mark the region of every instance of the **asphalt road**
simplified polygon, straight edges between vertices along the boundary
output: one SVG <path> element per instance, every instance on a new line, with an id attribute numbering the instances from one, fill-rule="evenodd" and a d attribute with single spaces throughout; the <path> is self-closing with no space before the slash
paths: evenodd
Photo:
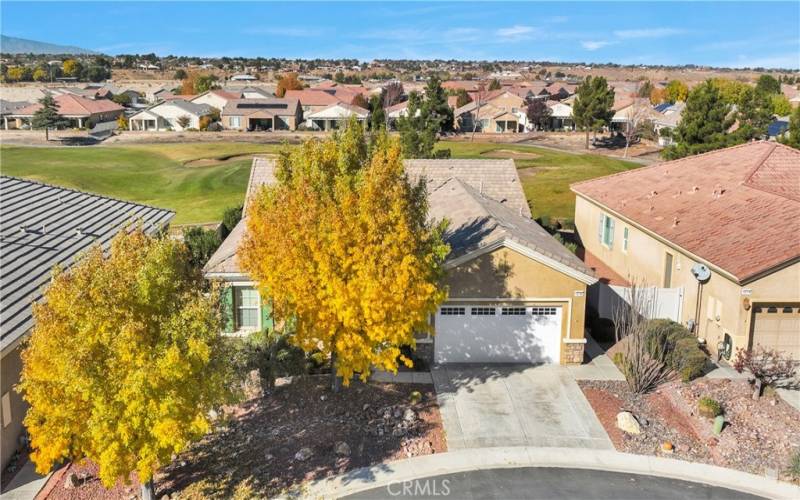
<path id="1" fill-rule="evenodd" d="M 427 499 L 501 499 L 505 500 L 526 499 L 548 499 L 570 500 L 574 499 L 611 500 L 676 500 L 739 500 L 762 498 L 732 490 L 695 483 L 659 477 L 602 471 L 556 468 L 517 468 L 513 469 L 494 469 L 471 471 L 424 478 L 405 483 L 396 483 L 346 497 L 350 499 L 391 499 L 404 498 Z"/>

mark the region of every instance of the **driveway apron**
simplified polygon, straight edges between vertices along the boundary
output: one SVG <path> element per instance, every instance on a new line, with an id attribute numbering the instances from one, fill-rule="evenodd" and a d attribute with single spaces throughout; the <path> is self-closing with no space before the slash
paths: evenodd
<path id="1" fill-rule="evenodd" d="M 507 446 L 566 447 L 601 449 L 613 449 L 613 445 L 568 369 L 558 365 L 481 365 L 443 365 L 433 369 L 433 377 L 449 449 Z"/>

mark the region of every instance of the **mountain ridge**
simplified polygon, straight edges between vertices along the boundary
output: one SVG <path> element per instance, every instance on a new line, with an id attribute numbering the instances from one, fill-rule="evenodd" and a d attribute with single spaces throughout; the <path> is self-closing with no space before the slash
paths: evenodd
<path id="1" fill-rule="evenodd" d="M 0 35 L 0 53 L 13 54 L 26 54 L 30 53 L 37 54 L 98 54 L 98 52 L 75 46 L 63 45 L 3 35 Z"/>

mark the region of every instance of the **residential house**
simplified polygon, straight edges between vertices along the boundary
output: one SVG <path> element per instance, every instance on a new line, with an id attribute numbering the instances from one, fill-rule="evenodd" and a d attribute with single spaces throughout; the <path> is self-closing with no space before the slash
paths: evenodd
<path id="1" fill-rule="evenodd" d="M 672 104 L 666 103 L 655 107 L 656 111 L 660 112 L 662 116 L 657 116 L 654 121 L 655 125 L 655 130 L 658 136 L 658 141 L 659 145 L 664 146 L 670 145 L 674 142 L 671 134 L 678 125 L 681 119 L 683 111 L 685 107 L 685 103 L 681 101 Z M 664 133 L 668 131 L 670 133 Z"/>
<path id="2" fill-rule="evenodd" d="M 405 160 L 405 168 L 412 181 L 425 179 L 429 196 L 430 216 L 435 220 L 447 219 L 450 225 L 444 237 L 452 250 L 445 263 L 448 298 L 431 318 L 436 336 L 420 335 L 417 340 L 417 354 L 436 363 L 579 363 L 583 360 L 585 299 L 587 286 L 597 282 L 589 268 L 531 219 L 531 214 L 513 160 Z M 267 302 L 260 297 L 250 277 L 240 268 L 236 252 L 246 232 L 249 206 L 261 185 L 275 183 L 274 160 L 255 158 L 253 164 L 244 209 L 244 217 L 204 267 L 206 277 L 226 282 L 231 321 L 226 327 L 227 333 L 240 335 L 272 326 L 273 319 Z"/>
<path id="3" fill-rule="evenodd" d="M 257 81 L 258 79 L 257 77 L 249 74 L 238 74 L 240 75 L 235 75 L 230 78 L 231 81 Z"/>
<path id="4" fill-rule="evenodd" d="M 304 116 L 306 121 L 306 127 L 312 130 L 334 130 L 343 127 L 353 116 L 358 121 L 363 123 L 367 121 L 369 117 L 369 111 L 361 107 L 350 104 L 339 102 L 321 110 Z"/>
<path id="5" fill-rule="evenodd" d="M 550 125 L 550 130 L 575 130 L 575 124 L 572 110 L 572 106 L 559 101 L 549 101 L 547 104 L 551 111 L 549 119 Z"/>
<path id="6" fill-rule="evenodd" d="M 0 99 L 0 116 L 3 121 L 3 128 L 6 130 L 18 128 L 21 124 L 22 121 L 12 118 L 12 115 L 21 109 L 23 109 L 31 105 L 31 103 L 27 101 L 12 101 Z"/>
<path id="7" fill-rule="evenodd" d="M 166 131 L 171 130 L 180 131 L 188 129 L 200 129 L 200 118 L 212 114 L 212 107 L 206 104 L 198 104 L 180 99 L 170 99 L 157 104 L 135 114 L 129 118 L 129 131 Z M 180 122 L 185 117 L 188 121 L 185 127 Z"/>
<path id="8" fill-rule="evenodd" d="M 330 106 L 342 102 L 333 94 L 322 90 L 305 89 L 301 90 L 287 90 L 283 98 L 299 100 L 304 115 L 307 116 L 322 110 Z"/>
<path id="9" fill-rule="evenodd" d="M 0 343 L 2 351 L 0 390 L 2 421 L 0 448 L 0 467 L 4 470 L 13 454 L 20 448 L 24 440 L 23 419 L 27 410 L 27 404 L 13 388 L 19 382 L 22 365 L 21 352 L 33 326 L 32 305 L 42 298 L 43 290 L 50 281 L 53 266 L 58 265 L 67 270 L 93 245 L 108 246 L 110 240 L 118 231 L 125 230 L 133 224 L 141 224 L 146 232 L 152 234 L 162 231 L 174 216 L 173 212 L 139 204 L 6 176 L 0 176 L 0 210 L 3 216 L 0 222 L 3 237 L 0 241 L 0 282 L 3 298 L 0 304 Z"/>
<path id="10" fill-rule="evenodd" d="M 191 99 L 192 103 L 207 105 L 213 108 L 221 111 L 229 101 L 241 98 L 241 93 L 237 92 L 232 92 L 219 89 L 213 89 L 196 96 Z"/>
<path id="11" fill-rule="evenodd" d="M 68 119 L 71 127 L 82 128 L 86 127 L 90 128 L 96 124 L 115 121 L 118 117 L 124 113 L 124 108 L 108 99 L 90 99 L 70 94 L 63 94 L 54 97 L 59 115 Z M 9 117 L 17 120 L 17 129 L 24 123 L 29 123 L 35 113 L 43 106 L 38 102 L 12 112 Z"/>
<path id="12" fill-rule="evenodd" d="M 683 289 L 677 319 L 705 340 L 710 350 L 727 358 L 738 349 L 760 345 L 786 352 L 800 361 L 800 163 L 800 151 L 772 142 L 752 142 L 732 147 L 574 184 L 571 189 L 576 195 L 575 224 L 586 252 L 629 281 L 643 281 L 650 286 Z"/>
<path id="13" fill-rule="evenodd" d="M 456 121 L 457 129 L 463 132 L 470 132 L 477 124 L 477 130 L 486 133 L 513 133 L 526 131 L 527 120 L 525 99 L 514 93 L 503 89 L 480 96 L 476 95 L 473 101 L 455 110 L 454 115 Z"/>
<path id="14" fill-rule="evenodd" d="M 630 123 L 634 123 L 638 126 L 647 121 L 652 122 L 654 130 L 656 129 L 655 122 L 665 116 L 652 107 L 648 98 L 634 98 L 629 105 L 616 111 L 611 120 L 610 129 L 613 130 L 625 131 Z"/>
<path id="15" fill-rule="evenodd" d="M 246 131 L 259 131 L 296 130 L 298 125 L 302 123 L 303 113 L 298 101 L 294 99 L 271 98 L 269 99 L 236 99 L 228 101 L 222 110 L 221 115 L 222 126 L 226 129 Z"/>
<path id="16" fill-rule="evenodd" d="M 785 116 L 781 117 L 775 117 L 772 122 L 768 125 L 767 134 L 767 138 L 770 140 L 776 140 L 784 134 L 788 130 L 790 121 L 790 116 Z"/>

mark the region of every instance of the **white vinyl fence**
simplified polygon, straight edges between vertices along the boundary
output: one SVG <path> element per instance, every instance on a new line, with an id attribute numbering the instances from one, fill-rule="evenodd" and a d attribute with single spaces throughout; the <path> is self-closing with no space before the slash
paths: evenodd
<path id="1" fill-rule="evenodd" d="M 653 306 L 648 315 L 653 319 L 670 319 L 677 322 L 681 322 L 681 311 L 684 291 L 683 287 L 675 288 L 663 288 L 649 287 L 641 290 L 644 295 L 643 299 L 648 302 L 652 301 Z M 631 289 L 627 287 L 597 283 L 588 289 L 588 302 L 598 313 L 601 318 L 613 319 L 614 312 L 620 305 L 630 303 Z"/>

